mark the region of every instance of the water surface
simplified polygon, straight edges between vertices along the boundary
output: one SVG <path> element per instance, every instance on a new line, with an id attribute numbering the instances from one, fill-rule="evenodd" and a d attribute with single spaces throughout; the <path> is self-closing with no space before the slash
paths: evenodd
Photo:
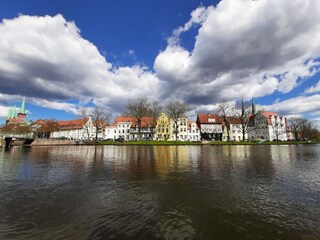
<path id="1" fill-rule="evenodd" d="M 296 145 L 294 146 L 97 146 L 33 147 L 29 148 L 17 147 L 0 152 L 0 239 L 234 239 L 320 239 L 320 145 Z"/>

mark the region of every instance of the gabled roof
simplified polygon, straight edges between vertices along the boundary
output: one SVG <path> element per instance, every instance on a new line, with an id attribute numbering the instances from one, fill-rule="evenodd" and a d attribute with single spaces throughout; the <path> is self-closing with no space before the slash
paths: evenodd
<path id="1" fill-rule="evenodd" d="M 197 123 L 200 124 L 222 124 L 221 120 L 217 114 L 212 114 L 206 113 L 208 114 L 198 114 L 197 117 Z"/>
<path id="2" fill-rule="evenodd" d="M 198 122 L 190 121 L 188 119 L 188 129 L 191 129 L 191 126 L 194 122 L 196 126 L 196 129 L 199 129 L 199 127 L 197 123 Z"/>
<path id="3" fill-rule="evenodd" d="M 83 119 L 68 120 L 58 121 L 59 129 L 62 130 L 67 130 L 82 129 L 85 124 L 87 123 L 88 119 L 89 118 L 81 118 Z"/>
<path id="4" fill-rule="evenodd" d="M 116 116 L 114 123 L 111 125 L 115 126 L 119 124 L 120 123 L 128 122 L 131 123 L 131 128 L 135 128 L 137 124 L 137 119 L 135 117 L 131 116 L 118 116 L 117 118 Z M 143 128 L 147 128 L 145 127 L 151 126 L 155 127 L 156 122 L 154 118 L 152 117 L 142 117 L 141 126 Z"/>
<path id="5" fill-rule="evenodd" d="M 234 117 L 227 117 L 227 121 L 231 124 L 242 124 L 242 119 Z"/>
<path id="6" fill-rule="evenodd" d="M 261 114 L 266 118 L 266 122 L 268 125 L 272 125 L 271 118 L 272 116 L 277 120 L 278 117 L 281 121 L 283 118 L 283 117 L 278 115 L 278 114 L 274 112 L 262 111 L 261 110 Z"/>

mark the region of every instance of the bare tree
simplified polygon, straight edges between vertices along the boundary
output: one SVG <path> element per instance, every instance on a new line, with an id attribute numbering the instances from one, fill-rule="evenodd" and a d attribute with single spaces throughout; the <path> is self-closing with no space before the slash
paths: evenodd
<path id="1" fill-rule="evenodd" d="M 221 116 L 223 118 L 227 132 L 227 136 L 229 142 L 230 140 L 230 125 L 228 121 L 227 116 L 231 114 L 231 111 L 234 106 L 231 105 L 231 104 L 224 101 L 218 104 L 219 111 L 218 109 L 218 112 L 219 116 Z"/>
<path id="2" fill-rule="evenodd" d="M 245 136 L 246 134 L 254 129 L 251 125 L 251 118 L 250 120 L 251 114 L 251 108 L 250 104 L 245 102 L 242 99 L 241 103 L 236 103 L 234 109 L 234 117 L 235 117 L 241 120 L 240 129 L 242 133 L 242 138 L 243 142 L 245 140 Z"/>
<path id="3" fill-rule="evenodd" d="M 154 135 L 154 130 L 157 122 L 157 118 L 159 117 L 161 113 L 163 108 L 158 101 L 154 101 L 150 104 L 149 111 L 149 116 L 152 117 L 151 121 L 152 121 L 150 125 L 151 125 L 150 130 L 151 130 L 152 140 Z"/>
<path id="4" fill-rule="evenodd" d="M 79 115 L 80 115 L 82 119 L 82 123 L 84 127 L 87 134 L 87 138 L 89 141 L 90 137 L 90 133 L 89 126 L 86 124 L 89 118 L 89 116 L 90 116 L 88 111 L 87 108 L 81 108 L 80 111 Z"/>
<path id="5" fill-rule="evenodd" d="M 279 121 L 275 120 L 275 121 L 271 123 L 271 126 L 274 133 L 276 137 L 276 141 L 279 141 L 279 135 L 282 134 L 283 134 L 283 129 L 284 125 Z"/>
<path id="6" fill-rule="evenodd" d="M 131 116 L 136 118 L 137 123 L 139 140 L 141 140 L 141 134 L 142 118 L 148 114 L 150 110 L 150 105 L 147 99 L 145 98 L 141 98 L 127 104 L 125 111 L 126 115 Z"/>
<path id="7" fill-rule="evenodd" d="M 304 139 L 312 140 L 317 138 L 318 132 L 319 132 L 314 123 L 314 122 L 311 121 L 306 119 L 303 123 L 301 128 L 300 135 L 301 133 L 301 138 Z"/>
<path id="8" fill-rule="evenodd" d="M 289 126 L 289 130 L 293 132 L 294 138 L 296 140 L 298 140 L 299 136 L 300 133 L 302 129 L 304 124 L 307 120 L 303 118 L 289 118 L 288 121 Z"/>
<path id="9" fill-rule="evenodd" d="M 98 135 L 99 131 L 102 131 L 102 134 L 105 126 L 105 124 L 109 118 L 108 116 L 102 108 L 96 107 L 95 107 L 91 113 L 90 115 L 93 122 L 93 124 L 95 127 L 95 138 L 96 142 L 98 139 Z"/>
<path id="10" fill-rule="evenodd" d="M 177 141 L 177 138 L 179 130 L 178 131 L 179 123 L 179 119 L 183 117 L 185 117 L 185 115 L 189 108 L 188 107 L 185 103 L 180 101 L 172 100 L 166 106 L 166 111 L 169 117 L 171 118 L 174 123 L 174 131 Z"/>

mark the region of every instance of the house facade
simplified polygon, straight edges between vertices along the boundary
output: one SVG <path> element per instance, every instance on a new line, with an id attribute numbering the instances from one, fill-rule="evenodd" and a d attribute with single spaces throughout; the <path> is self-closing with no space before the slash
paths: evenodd
<path id="1" fill-rule="evenodd" d="M 286 118 L 278 115 L 277 113 L 264 111 L 259 111 L 254 115 L 253 120 L 252 128 L 255 130 L 249 131 L 248 136 L 250 140 L 257 140 L 255 139 L 272 141 L 275 140 L 284 141 L 288 140 L 288 134 L 291 135 L 288 132 L 288 126 Z"/>
<path id="2" fill-rule="evenodd" d="M 58 129 L 51 132 L 50 137 L 51 138 L 62 138 L 78 140 L 91 140 L 95 139 L 96 134 L 94 125 L 90 117 L 88 118 L 87 118 L 71 120 L 58 121 L 57 123 L 58 125 Z M 101 133 L 98 137 L 103 138 L 102 134 Z"/>
<path id="3" fill-rule="evenodd" d="M 198 114 L 197 116 L 197 120 L 196 122 L 200 128 L 201 140 L 207 140 L 212 141 L 210 140 L 218 141 L 222 141 L 222 124 L 221 120 L 217 114 L 212 114 L 206 113 L 208 114 Z"/>
<path id="4" fill-rule="evenodd" d="M 188 139 L 188 119 L 186 118 L 179 118 L 177 122 L 177 126 L 178 126 L 176 129 L 176 123 L 171 119 L 170 118 L 171 132 L 171 136 L 170 140 L 175 141 L 187 141 Z M 176 133 L 177 130 L 177 135 Z"/>
<path id="5" fill-rule="evenodd" d="M 141 121 L 140 134 L 139 133 L 139 126 L 136 118 L 131 116 L 118 116 L 117 118 L 116 116 L 114 123 L 110 126 L 106 126 L 105 129 L 105 139 L 111 139 L 113 140 L 121 138 L 127 141 L 129 140 L 148 139 L 152 138 L 154 134 L 155 128 L 155 126 L 153 126 L 153 122 L 154 122 L 152 117 L 143 117 Z"/>
<path id="6" fill-rule="evenodd" d="M 201 138 L 200 133 L 200 129 L 197 124 L 196 122 L 188 121 L 188 125 L 187 132 L 188 130 L 187 136 L 187 140 L 190 141 L 200 141 Z"/>
<path id="7" fill-rule="evenodd" d="M 222 141 L 241 141 L 245 140 L 243 138 L 242 128 L 243 128 L 242 120 L 238 118 L 234 117 L 228 117 L 224 118 L 220 117 L 221 120 L 223 128 Z M 245 135 L 245 139 L 247 139 L 247 134 L 248 136 L 247 132 Z M 228 130 L 229 132 L 229 139 L 228 136 Z"/>
<path id="8" fill-rule="evenodd" d="M 171 123 L 169 119 L 166 115 L 165 113 L 161 113 L 157 120 L 155 131 L 155 140 L 164 141 L 169 140 L 173 137 L 171 137 L 172 133 L 172 128 Z"/>

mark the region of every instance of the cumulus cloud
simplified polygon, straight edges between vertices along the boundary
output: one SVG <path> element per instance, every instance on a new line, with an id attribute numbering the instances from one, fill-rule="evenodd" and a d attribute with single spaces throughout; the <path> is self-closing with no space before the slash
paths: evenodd
<path id="1" fill-rule="evenodd" d="M 73 106 L 65 105 L 58 101 L 73 99 L 84 102 L 91 101 L 111 106 L 115 99 L 121 102 L 137 97 L 149 95 L 156 95 L 156 91 L 159 81 L 150 69 L 138 65 L 130 67 L 115 67 L 102 56 L 96 46 L 81 36 L 80 31 L 73 22 L 67 22 L 61 14 L 54 16 L 39 17 L 35 16 L 22 16 L 9 20 L 4 20 L 0 25 L 0 93 L 9 95 L 19 93 L 19 95 L 31 98 L 44 99 L 42 103 L 49 108 L 60 109 L 65 109 L 70 112 L 74 112 Z"/>
<path id="2" fill-rule="evenodd" d="M 173 33 L 173 39 L 177 36 L 183 37 L 183 32 L 188 30 L 194 21 L 201 25 L 196 38 L 194 47 L 191 52 L 187 50 L 177 41 L 168 40 L 168 46 L 157 57 L 154 64 L 154 68 L 161 80 L 170 86 L 169 91 L 164 92 L 162 96 L 175 95 L 181 96 L 192 104 L 201 104 L 211 102 L 215 103 L 223 99 L 227 100 L 265 96 L 277 92 L 286 93 L 298 86 L 301 81 L 313 75 L 319 71 L 319 63 L 316 59 L 320 54 L 320 46 L 314 39 L 320 38 L 320 2 L 315 0 L 311 1 L 299 0 L 295 1 L 287 0 L 261 0 L 257 1 L 245 0 L 222 0 L 217 6 L 201 7 L 194 11 L 189 22 L 182 27 L 176 29 Z"/>
<path id="3" fill-rule="evenodd" d="M 309 113 L 314 116 L 316 117 L 320 117 L 320 94 L 314 94 L 316 95 L 308 96 L 301 96 L 282 101 L 279 101 L 271 105 L 263 106 L 264 109 L 268 111 L 273 111 L 278 112 L 284 115 L 300 115 L 300 116 L 305 113 Z"/>
<path id="4" fill-rule="evenodd" d="M 314 39 L 320 39 L 320 0 L 306 0 L 261 0 L 257 1 L 247 0 L 222 0 L 216 6 L 200 7 L 192 11 L 189 21 L 174 30 L 165 48 L 157 55 L 152 69 L 140 65 L 116 67 L 107 61 L 94 44 L 83 38 L 75 23 L 66 20 L 62 15 L 37 17 L 33 16 L 22 16 L 9 20 L 4 20 L 0 25 L 0 101 L 1 95 L 24 95 L 47 107 L 73 112 L 77 111 L 77 105 L 62 103 L 66 100 L 78 100 L 82 103 L 93 101 L 94 104 L 105 106 L 108 110 L 120 111 L 127 102 L 138 97 L 149 96 L 162 101 L 172 98 L 184 100 L 198 111 L 215 109 L 215 104 L 222 101 L 230 101 L 242 98 L 248 100 L 252 97 L 261 97 L 275 93 L 288 93 L 319 71 L 320 44 Z M 314 109 L 306 106 L 310 103 L 300 104 L 299 110 L 290 107 L 286 108 L 284 104 L 293 104 L 299 97 L 270 105 L 277 110 L 292 114 L 299 114 Z M 199 26 L 193 49 L 187 50 L 179 40 L 194 26 Z M 318 95 L 308 96 L 302 101 L 309 101 L 317 106 Z M 318 85 L 305 91 L 313 94 L 318 91 Z M 133 49 L 127 53 L 134 58 L 135 54 Z"/>

